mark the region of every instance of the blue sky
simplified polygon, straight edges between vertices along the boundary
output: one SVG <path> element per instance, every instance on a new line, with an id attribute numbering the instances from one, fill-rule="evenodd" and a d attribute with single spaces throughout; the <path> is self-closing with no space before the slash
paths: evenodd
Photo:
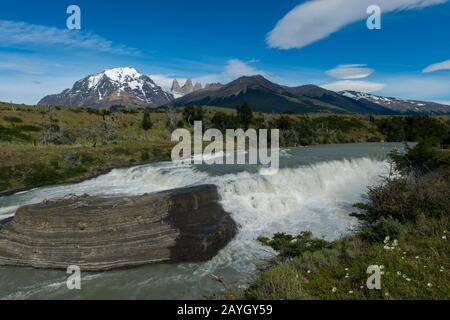
<path id="1" fill-rule="evenodd" d="M 0 5 L 0 100 L 35 104 L 41 97 L 71 87 L 76 80 L 110 67 L 133 66 L 167 88 L 173 78 L 184 79 L 189 77 L 201 82 L 227 82 L 243 75 L 262 74 L 273 81 L 288 85 L 317 84 L 333 90 L 352 89 L 409 99 L 421 99 L 450 103 L 450 0 L 315 0 L 311 1 L 275 0 L 236 0 L 144 1 L 46 0 L 32 1 L 3 1 Z M 370 4 L 378 4 L 382 10 L 382 30 L 369 30 L 366 25 L 367 15 L 366 10 Z M 67 6 L 75 4 L 81 8 L 81 30 L 66 30 Z"/>

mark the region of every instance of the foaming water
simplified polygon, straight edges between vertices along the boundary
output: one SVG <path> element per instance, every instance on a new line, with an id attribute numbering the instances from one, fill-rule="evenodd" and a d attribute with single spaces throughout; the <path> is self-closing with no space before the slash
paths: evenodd
<path id="1" fill-rule="evenodd" d="M 216 257 L 205 263 L 161 264 L 129 270 L 90 274 L 83 277 L 84 289 L 78 292 L 69 292 L 64 285 L 66 277 L 64 272 L 23 268 L 0 267 L 0 298 L 12 299 L 49 298 L 206 298 L 219 293 L 224 289 L 210 278 L 211 273 L 224 276 L 228 285 L 233 288 L 245 287 L 253 277 L 257 269 L 274 255 L 267 248 L 263 248 L 255 239 L 262 235 L 269 236 L 277 232 L 296 234 L 308 229 L 316 236 L 333 239 L 354 228 L 357 222 L 349 216 L 352 204 L 362 200 L 368 186 L 375 185 L 389 173 L 389 167 L 383 159 L 387 152 L 400 145 L 380 144 L 361 145 L 331 146 L 285 150 L 281 153 L 282 167 L 276 175 L 265 176 L 260 174 L 260 168 L 240 166 L 194 166 L 178 163 L 162 163 L 115 170 L 103 176 L 77 184 L 41 188 L 8 197 L 0 198 L 0 219 L 12 215 L 18 207 L 24 204 L 40 202 L 44 199 L 63 197 L 69 194 L 84 194 L 106 196 L 135 195 L 193 185 L 209 183 L 217 185 L 221 196 L 221 203 L 239 225 L 239 233 Z"/>

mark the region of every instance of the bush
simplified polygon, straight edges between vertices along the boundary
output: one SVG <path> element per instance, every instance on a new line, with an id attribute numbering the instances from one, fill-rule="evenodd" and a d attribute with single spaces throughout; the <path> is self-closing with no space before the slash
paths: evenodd
<path id="1" fill-rule="evenodd" d="M 148 152 L 144 151 L 142 151 L 141 154 L 141 162 L 148 162 L 150 160 L 150 156 Z"/>
<path id="2" fill-rule="evenodd" d="M 414 148 L 410 148 L 407 144 L 406 147 L 407 151 L 406 154 L 402 154 L 397 151 L 395 151 L 390 154 L 390 158 L 392 159 L 396 169 L 403 175 L 408 175 L 414 172 L 415 173 L 420 175 L 431 171 L 441 166 L 447 164 L 441 160 L 443 159 L 439 159 L 437 149 L 435 144 L 429 140 L 423 140 L 417 144 Z"/>
<path id="3" fill-rule="evenodd" d="M 391 239 L 399 239 L 404 225 L 397 220 L 391 217 L 382 217 L 379 221 L 362 229 L 360 233 L 361 237 L 365 240 L 372 242 L 381 242 L 388 237 Z"/>
<path id="4" fill-rule="evenodd" d="M 11 168 L 7 167 L 1 167 L 0 170 L 0 190 L 4 190 L 10 187 L 11 185 L 9 179 L 10 181 L 11 175 Z"/>
<path id="5" fill-rule="evenodd" d="M 193 125 L 195 120 L 196 121 L 204 121 L 205 114 L 206 112 L 204 108 L 200 106 L 188 106 L 183 109 L 183 117 L 186 122 L 191 125 Z"/>
<path id="6" fill-rule="evenodd" d="M 312 233 L 308 231 L 304 231 L 299 235 L 294 237 L 294 236 L 283 233 L 276 233 L 271 239 L 264 237 L 259 237 L 257 240 L 263 244 L 270 247 L 279 253 L 279 256 L 283 258 L 290 258 L 300 256 L 307 252 L 313 252 L 329 246 L 328 242 L 322 239 L 317 239 L 312 237 Z"/>
<path id="7" fill-rule="evenodd" d="M 3 119 L 8 122 L 13 123 L 21 123 L 24 121 L 21 118 L 13 116 L 4 116 Z"/>
<path id="8" fill-rule="evenodd" d="M 237 128 L 237 122 L 236 117 L 232 116 L 220 111 L 220 112 L 215 113 L 211 120 L 213 127 L 223 132 L 227 129 L 233 129 Z"/>
<path id="9" fill-rule="evenodd" d="M 31 166 L 29 170 L 25 176 L 24 181 L 27 187 L 38 187 L 38 186 L 54 184 L 60 182 L 63 176 L 55 169 L 49 166 L 42 164 L 36 164 Z"/>

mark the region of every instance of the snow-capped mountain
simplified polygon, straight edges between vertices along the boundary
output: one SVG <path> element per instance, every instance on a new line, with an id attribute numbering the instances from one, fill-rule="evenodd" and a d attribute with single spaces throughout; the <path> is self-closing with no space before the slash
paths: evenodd
<path id="1" fill-rule="evenodd" d="M 349 98 L 351 98 L 360 102 L 366 102 L 375 103 L 396 113 L 406 113 L 429 114 L 450 114 L 450 106 L 431 102 L 420 101 L 414 100 L 408 100 L 390 97 L 386 97 L 374 95 L 366 93 L 353 91 L 341 91 L 340 94 Z"/>
<path id="2" fill-rule="evenodd" d="M 89 76 L 81 80 L 77 81 L 71 89 L 67 89 L 59 94 L 46 96 L 38 103 L 42 105 L 77 106 L 99 108 L 108 108 L 114 105 L 121 105 L 129 107 L 155 108 L 172 102 L 174 99 L 172 95 L 166 92 L 149 77 L 140 73 L 136 69 L 129 67 L 121 67 L 106 70 L 97 74 Z"/>

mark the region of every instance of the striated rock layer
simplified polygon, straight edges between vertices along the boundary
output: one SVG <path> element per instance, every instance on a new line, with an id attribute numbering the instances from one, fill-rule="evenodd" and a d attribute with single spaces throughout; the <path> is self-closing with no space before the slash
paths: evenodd
<path id="1" fill-rule="evenodd" d="M 99 271 L 130 267 L 160 262 L 204 261 L 210 259 L 232 239 L 236 232 L 236 225 L 228 213 L 224 212 L 218 201 L 217 186 L 205 185 L 133 197 L 110 198 L 88 197 L 73 197 L 21 207 L 13 219 L 0 228 L 0 265 L 27 266 L 38 268 L 64 269 L 71 265 L 77 265 L 86 271 Z"/>

